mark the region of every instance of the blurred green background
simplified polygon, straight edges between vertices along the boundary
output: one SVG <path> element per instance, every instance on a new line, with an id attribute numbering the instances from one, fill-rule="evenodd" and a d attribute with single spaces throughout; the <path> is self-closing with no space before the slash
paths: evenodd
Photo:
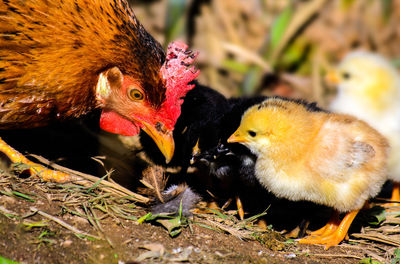
<path id="1" fill-rule="evenodd" d="M 267 0 L 158 0 L 148 1 L 130 0 L 136 15 L 149 32 L 166 47 L 170 41 L 178 39 L 187 42 L 192 49 L 201 52 L 196 63 L 202 72 L 199 78 L 202 83 L 210 86 L 228 96 L 263 94 L 268 95 L 274 94 L 293 97 L 299 97 L 318 102 L 325 107 L 334 93 L 334 88 L 326 85 L 324 81 L 324 73 L 336 64 L 349 51 L 359 49 L 375 51 L 387 57 L 394 63 L 400 65 L 400 25 L 400 0 Z"/>

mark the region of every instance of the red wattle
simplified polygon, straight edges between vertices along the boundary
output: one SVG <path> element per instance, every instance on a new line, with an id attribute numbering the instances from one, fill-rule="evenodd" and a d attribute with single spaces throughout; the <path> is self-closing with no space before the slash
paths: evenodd
<path id="1" fill-rule="evenodd" d="M 139 127 L 132 122 L 124 118 L 115 112 L 111 111 L 103 110 L 100 119 L 100 126 L 102 129 L 112 133 L 119 134 L 126 136 L 132 136 L 137 135 L 140 131 L 140 127 Z"/>

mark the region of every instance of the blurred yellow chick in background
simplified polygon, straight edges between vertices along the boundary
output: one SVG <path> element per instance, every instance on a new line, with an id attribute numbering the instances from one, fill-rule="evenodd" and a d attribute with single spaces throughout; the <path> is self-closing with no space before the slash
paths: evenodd
<path id="1" fill-rule="evenodd" d="M 358 212 L 369 198 L 375 196 L 380 190 L 386 179 L 386 166 L 388 147 L 386 139 L 366 123 L 350 116 L 310 110 L 310 105 L 302 102 L 276 98 L 269 98 L 262 103 L 250 108 L 244 113 L 239 127 L 230 137 L 227 141 L 241 143 L 248 147 L 257 157 L 255 168 L 256 177 L 262 185 L 277 196 L 295 201 L 304 200 L 332 207 L 336 210 L 326 226 L 312 233 L 311 237 L 300 239 L 299 243 L 316 244 L 324 244 L 326 249 L 340 243 L 345 237 L 351 224 Z M 343 220 L 339 220 L 339 213 L 347 213 Z"/>
<path id="2" fill-rule="evenodd" d="M 400 77 L 396 69 L 391 63 L 381 56 L 377 54 L 360 51 L 356 51 L 348 54 L 333 72 L 328 73 L 327 78 L 328 82 L 332 83 L 337 85 L 338 91 L 337 97 L 332 101 L 330 109 L 336 112 L 351 114 L 367 122 L 387 138 L 391 148 L 388 165 L 388 178 L 393 181 L 393 190 L 391 200 L 400 202 Z"/>

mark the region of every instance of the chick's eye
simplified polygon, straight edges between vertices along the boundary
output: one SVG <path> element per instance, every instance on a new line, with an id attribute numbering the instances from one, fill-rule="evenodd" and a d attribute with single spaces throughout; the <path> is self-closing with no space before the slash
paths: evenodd
<path id="1" fill-rule="evenodd" d="M 348 79 L 352 78 L 351 77 L 350 73 L 346 72 L 343 72 L 342 74 L 342 78 L 347 80 Z"/>
<path id="2" fill-rule="evenodd" d="M 144 96 L 142 92 L 139 90 L 135 88 L 128 90 L 128 95 L 130 99 L 136 101 L 143 100 Z"/>
<path id="3" fill-rule="evenodd" d="M 254 137 L 258 134 L 256 132 L 249 130 L 248 133 L 251 137 Z"/>

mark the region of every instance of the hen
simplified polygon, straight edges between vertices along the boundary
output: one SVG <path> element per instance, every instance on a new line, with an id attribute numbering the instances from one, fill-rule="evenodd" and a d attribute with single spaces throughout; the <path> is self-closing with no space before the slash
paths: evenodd
<path id="1" fill-rule="evenodd" d="M 187 84 L 199 74 L 190 65 L 195 57 L 182 42 L 170 45 L 166 57 L 160 45 L 141 25 L 125 0 L 87 0 L 65 1 L 48 0 L 26 1 L 15 1 L 1 0 L 0 7 L 0 129 L 27 128 L 46 125 L 53 120 L 62 120 L 79 117 L 96 108 L 103 108 L 100 120 L 100 127 L 110 132 L 131 136 L 138 134 L 141 128 L 154 140 L 167 162 L 172 158 L 174 152 L 173 129 L 180 112 L 180 106 L 187 91 L 193 87 Z M 64 180 L 69 177 L 59 172 L 55 172 L 33 163 L 1 141 L 0 150 L 8 155 L 13 162 L 22 162 L 31 165 L 31 173 L 36 174 L 40 172 L 43 179 Z"/>

